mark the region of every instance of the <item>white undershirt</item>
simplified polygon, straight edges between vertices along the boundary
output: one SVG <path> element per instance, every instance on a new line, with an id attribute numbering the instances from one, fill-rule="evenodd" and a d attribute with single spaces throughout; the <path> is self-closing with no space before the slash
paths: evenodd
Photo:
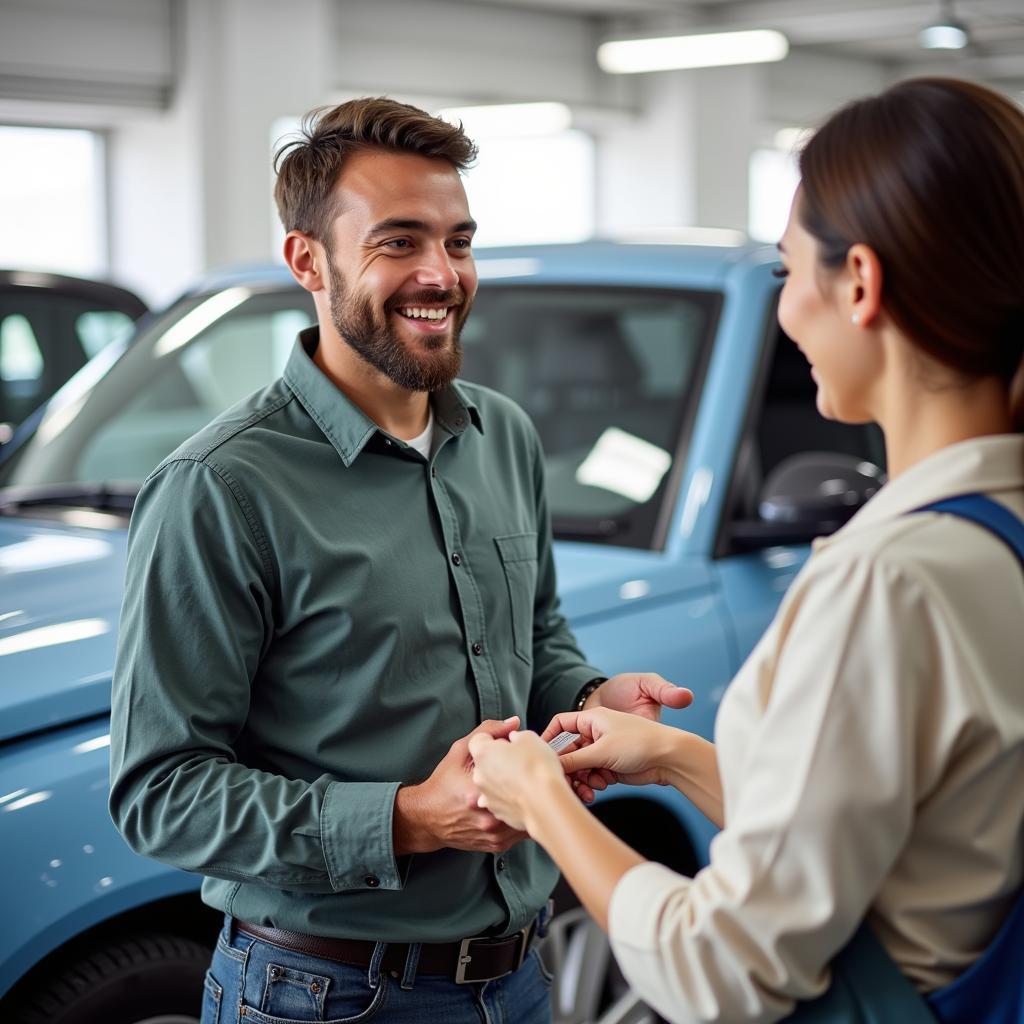
<path id="1" fill-rule="evenodd" d="M 434 426 L 434 419 L 432 407 L 428 407 L 429 412 L 427 425 L 425 429 L 421 434 L 414 438 L 407 440 L 406 444 L 415 449 L 427 459 L 429 459 L 431 451 Z"/>

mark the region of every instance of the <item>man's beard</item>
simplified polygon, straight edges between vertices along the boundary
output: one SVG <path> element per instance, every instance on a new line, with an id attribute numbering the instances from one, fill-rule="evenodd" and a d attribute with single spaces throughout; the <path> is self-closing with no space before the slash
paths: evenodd
<path id="1" fill-rule="evenodd" d="M 423 334 L 422 343 L 427 352 L 423 354 L 412 352 L 398 335 L 388 319 L 396 306 L 390 299 L 378 313 L 368 296 L 349 294 L 329 254 L 328 263 L 331 289 L 330 308 L 333 325 L 345 342 L 372 366 L 402 388 L 412 391 L 435 392 L 447 386 L 459 373 L 462 363 L 461 330 L 472 304 L 460 287 L 445 291 L 422 291 L 402 299 L 400 306 L 414 306 L 418 304 L 449 304 L 452 326 L 442 335 Z"/>

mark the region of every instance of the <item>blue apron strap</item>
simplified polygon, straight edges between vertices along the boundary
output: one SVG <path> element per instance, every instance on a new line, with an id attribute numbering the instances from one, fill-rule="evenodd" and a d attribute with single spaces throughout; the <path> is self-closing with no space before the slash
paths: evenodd
<path id="1" fill-rule="evenodd" d="M 978 960 L 949 985 L 928 995 L 927 1002 L 941 1024 L 1024 1024 L 1024 895 L 1021 895 L 995 937 Z"/>
<path id="2" fill-rule="evenodd" d="M 921 512 L 929 511 L 951 514 L 970 521 L 986 529 L 1004 542 L 1016 555 L 1024 568 L 1024 523 L 1012 512 L 1004 506 L 985 495 L 974 493 L 959 496 L 932 503 L 914 511 Z"/>

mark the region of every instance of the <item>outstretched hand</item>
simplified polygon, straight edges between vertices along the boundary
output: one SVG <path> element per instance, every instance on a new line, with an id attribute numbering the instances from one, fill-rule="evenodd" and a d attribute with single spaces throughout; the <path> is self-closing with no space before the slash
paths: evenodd
<path id="1" fill-rule="evenodd" d="M 684 709 L 693 702 L 693 693 L 688 689 L 677 686 L 656 673 L 648 672 L 619 674 L 607 680 L 588 698 L 583 710 L 600 707 L 638 716 L 655 722 L 659 721 L 662 707 Z"/>

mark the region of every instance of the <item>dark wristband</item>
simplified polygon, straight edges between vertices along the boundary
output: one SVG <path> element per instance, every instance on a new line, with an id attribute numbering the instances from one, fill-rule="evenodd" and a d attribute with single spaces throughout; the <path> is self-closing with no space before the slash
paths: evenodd
<path id="1" fill-rule="evenodd" d="M 575 699 L 572 710 L 576 712 L 582 711 L 584 705 L 587 700 L 603 683 L 607 681 L 607 677 L 601 677 L 599 676 L 587 682 L 578 693 Z"/>

